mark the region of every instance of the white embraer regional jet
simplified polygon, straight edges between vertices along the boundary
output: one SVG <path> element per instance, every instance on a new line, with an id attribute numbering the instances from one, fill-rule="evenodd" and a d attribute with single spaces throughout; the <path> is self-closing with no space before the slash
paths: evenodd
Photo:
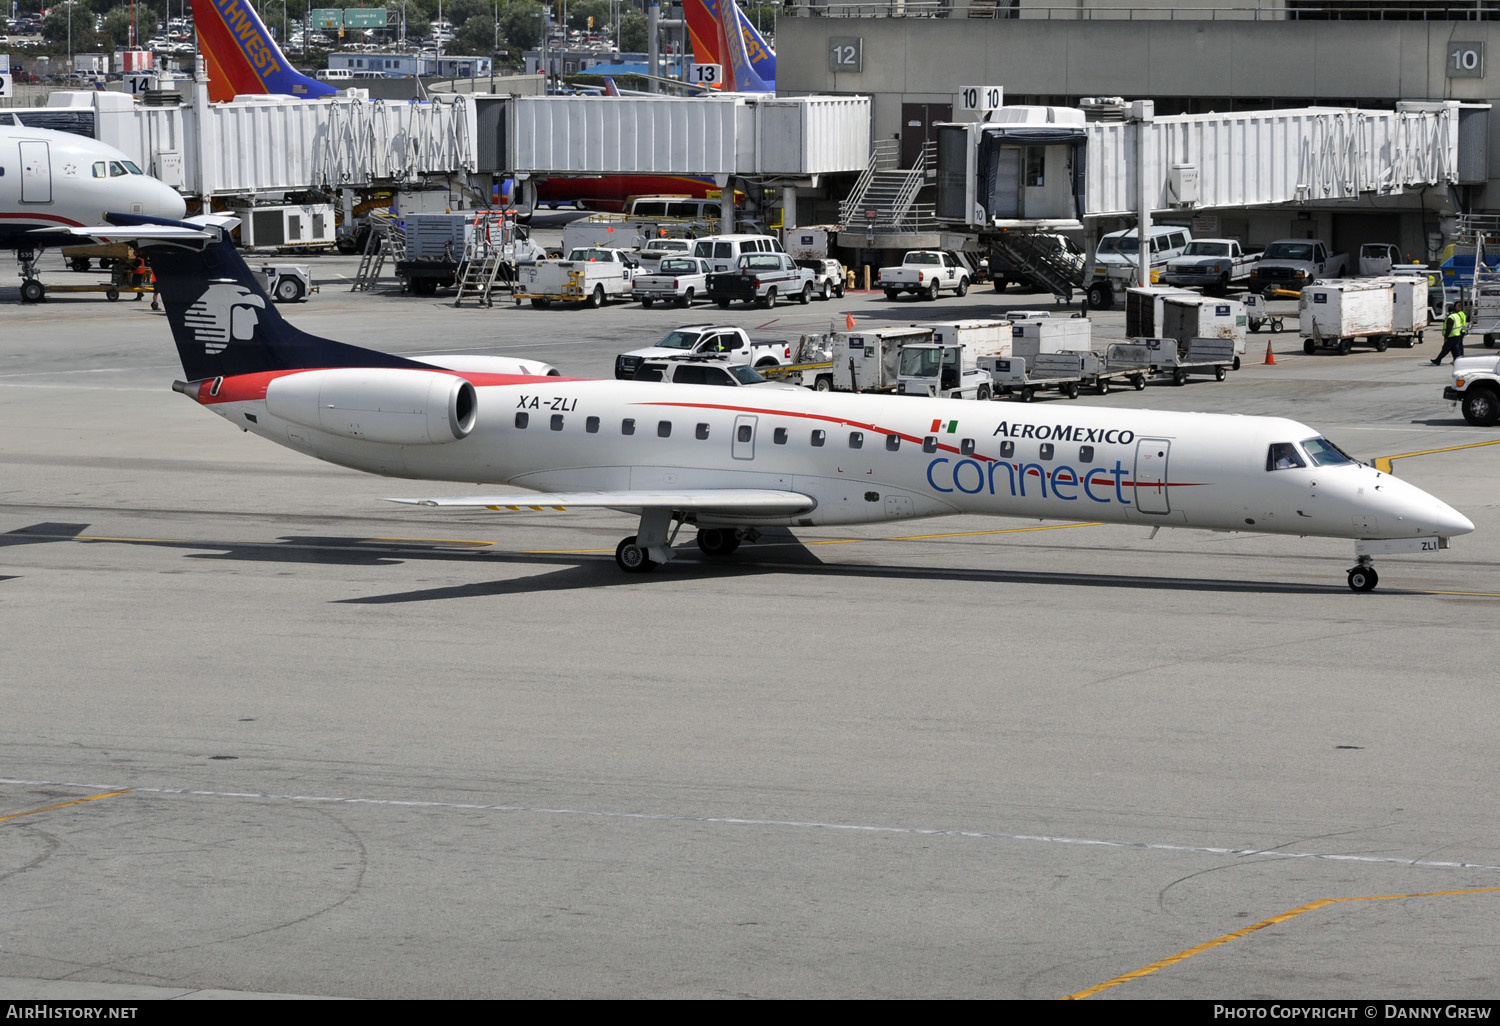
<path id="1" fill-rule="evenodd" d="M 0 125 L 0 248 L 16 250 L 21 264 L 22 300 L 35 303 L 45 296 L 45 287 L 35 274 L 36 251 L 47 245 L 75 244 L 77 240 L 65 234 L 38 234 L 38 230 L 100 224 L 108 211 L 121 211 L 161 218 L 182 218 L 185 212 L 184 198 L 164 183 L 147 175 L 120 150 L 98 141 L 70 133 L 24 127 L 15 121 Z"/>
<path id="2" fill-rule="evenodd" d="M 548 368 L 498 357 L 406 359 L 308 335 L 285 323 L 217 227 L 152 225 L 112 214 L 124 238 L 138 231 L 156 274 L 187 379 L 172 386 L 244 430 L 339 465 L 388 476 L 520 486 L 546 495 L 500 494 L 394 500 L 428 506 L 471 506 L 499 511 L 604 506 L 639 516 L 639 527 L 616 548 L 620 569 L 637 573 L 669 560 L 681 525 L 693 524 L 703 553 L 725 557 L 763 526 L 828 526 L 955 514 L 981 514 L 1354 539 L 1358 564 L 1347 573 L 1350 588 L 1365 592 L 1376 585 L 1374 554 L 1438 551 L 1474 527 L 1461 513 L 1410 484 L 1355 461 L 1313 429 L 1287 419 L 1084 407 L 1046 408 L 1017 404 L 558 377 Z"/>

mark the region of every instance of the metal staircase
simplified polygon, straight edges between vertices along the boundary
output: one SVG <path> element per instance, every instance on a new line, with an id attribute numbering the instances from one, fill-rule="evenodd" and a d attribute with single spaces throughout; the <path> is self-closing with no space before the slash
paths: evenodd
<path id="1" fill-rule="evenodd" d="M 899 148 L 897 140 L 878 140 L 873 148 L 870 162 L 848 197 L 840 204 L 840 223 L 846 229 L 866 228 L 879 232 L 915 232 L 936 230 L 932 204 L 916 204 L 916 197 L 927 183 L 928 169 L 934 158 L 934 145 L 925 146 L 911 169 L 897 168 Z"/>
<path id="2" fill-rule="evenodd" d="M 1003 233 L 992 239 L 992 248 L 1006 258 L 1015 270 L 1023 274 L 1038 286 L 1049 291 L 1063 303 L 1070 303 L 1073 290 L 1082 288 L 1082 263 L 1058 247 L 1055 237 L 1043 234 L 1012 231 Z"/>
<path id="3" fill-rule="evenodd" d="M 370 233 L 350 292 L 367 292 L 377 285 L 387 258 L 398 258 L 404 251 L 404 235 L 394 217 L 372 213 L 369 217 Z"/>

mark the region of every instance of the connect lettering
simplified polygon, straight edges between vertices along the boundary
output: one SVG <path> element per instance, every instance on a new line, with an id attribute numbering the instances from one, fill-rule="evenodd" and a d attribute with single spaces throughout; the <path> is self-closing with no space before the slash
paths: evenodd
<path id="1" fill-rule="evenodd" d="M 957 492 L 967 495 L 984 494 L 1022 499 L 1029 498 L 1075 501 L 1082 498 L 1094 503 L 1133 505 L 1124 495 L 1125 481 L 1130 473 L 1122 461 L 1116 460 L 1113 468 L 1095 467 L 1083 473 L 1068 465 L 1047 466 L 1039 463 L 982 462 L 971 457 L 954 461 L 946 456 L 939 456 L 929 462 L 926 471 L 927 484 L 936 492 L 946 494 Z"/>

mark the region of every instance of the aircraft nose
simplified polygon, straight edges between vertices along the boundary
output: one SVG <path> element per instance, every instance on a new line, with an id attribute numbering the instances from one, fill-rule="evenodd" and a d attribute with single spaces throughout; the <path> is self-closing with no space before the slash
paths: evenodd
<path id="1" fill-rule="evenodd" d="M 1436 534 L 1442 537 L 1451 537 L 1457 535 L 1471 533 L 1474 529 L 1474 523 L 1457 510 L 1438 500 L 1433 500 L 1436 508 L 1432 518 Z"/>
<path id="2" fill-rule="evenodd" d="M 154 209 L 149 213 L 154 216 L 175 220 L 181 220 L 186 214 L 186 206 L 184 198 L 175 190 L 165 184 L 161 184 L 152 197 Z"/>

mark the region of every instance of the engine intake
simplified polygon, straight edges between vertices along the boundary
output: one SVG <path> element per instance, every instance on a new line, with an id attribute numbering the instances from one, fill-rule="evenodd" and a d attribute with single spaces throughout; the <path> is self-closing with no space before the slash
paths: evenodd
<path id="1" fill-rule="evenodd" d="M 477 422 L 477 393 L 472 383 L 453 374 L 394 368 L 343 368 L 300 372 L 274 379 L 266 390 L 267 413 L 299 425 L 356 440 L 402 445 L 443 444 L 468 437 Z"/>

